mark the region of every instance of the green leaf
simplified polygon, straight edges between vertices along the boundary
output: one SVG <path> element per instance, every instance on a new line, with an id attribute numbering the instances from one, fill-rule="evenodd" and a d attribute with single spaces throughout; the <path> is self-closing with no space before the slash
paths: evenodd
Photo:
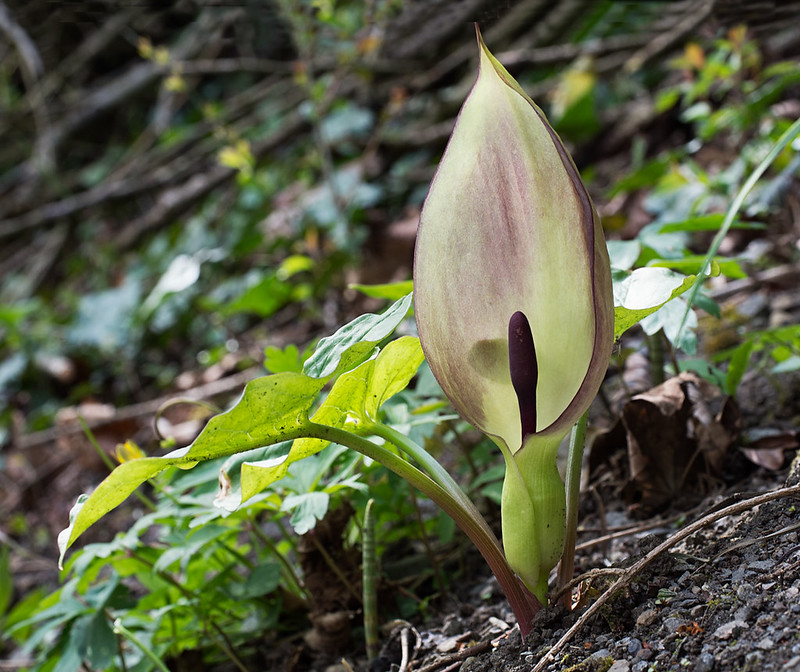
<path id="1" fill-rule="evenodd" d="M 214 505 L 226 511 L 234 511 L 242 504 L 241 485 L 241 466 L 246 462 L 256 463 L 265 462 L 279 463 L 287 457 L 294 442 L 290 441 L 284 441 L 279 443 L 235 454 L 228 458 L 220 469 L 219 474 L 219 480 L 220 488 L 214 501 Z"/>
<path id="2" fill-rule="evenodd" d="M 4 634 L 10 636 L 18 644 L 25 643 L 28 639 L 30 634 L 31 626 L 22 623 L 29 620 L 33 614 L 40 612 L 43 607 L 43 603 L 48 596 L 43 587 L 39 587 L 32 590 L 22 597 L 15 605 L 7 616 L 3 625 L 5 629 Z M 39 629 L 48 632 L 44 628 Z M 23 624 L 19 627 L 16 626 Z"/>
<path id="3" fill-rule="evenodd" d="M 357 284 L 350 284 L 349 288 L 354 289 L 372 298 L 385 299 L 396 301 L 412 292 L 413 288 L 413 280 L 392 283 L 371 285 Z"/>
<path id="4" fill-rule="evenodd" d="M 230 528 L 222 525 L 206 524 L 181 539 L 181 543 L 167 548 L 154 563 L 153 568 L 154 572 L 162 572 L 168 570 L 176 561 L 181 560 L 180 569 L 184 572 L 189 561 L 207 547 L 220 538 L 231 533 Z"/>
<path id="5" fill-rule="evenodd" d="M 623 280 L 614 284 L 615 322 L 615 338 L 619 338 L 625 331 L 658 310 L 669 301 L 689 290 L 695 282 L 696 276 L 682 276 L 674 273 L 668 269 L 655 267 L 648 267 L 635 270 Z"/>
<path id="6" fill-rule="evenodd" d="M 327 378 L 338 372 L 348 371 L 367 359 L 378 344 L 393 332 L 405 317 L 411 306 L 412 294 L 408 294 L 394 304 L 381 315 L 368 313 L 357 318 L 337 331 L 333 336 L 322 338 L 313 356 L 305 362 L 304 373 L 315 378 Z"/>
<path id="7" fill-rule="evenodd" d="M 706 261 L 705 256 L 695 255 L 690 255 L 680 259 L 669 259 L 653 261 L 648 264 L 649 267 L 659 267 L 670 268 L 677 271 L 688 274 L 697 274 L 702 270 Z M 715 258 L 712 262 L 711 272 L 710 275 L 715 276 L 721 274 L 729 278 L 737 279 L 746 278 L 747 276 L 737 260 L 722 258 Z"/>
<path id="8" fill-rule="evenodd" d="M 103 516 L 121 503 L 142 483 L 169 467 L 192 468 L 196 463 L 276 443 L 282 440 L 298 436 L 308 421 L 307 413 L 326 381 L 294 373 L 282 373 L 257 379 L 247 385 L 241 398 L 232 409 L 212 418 L 198 437 L 190 446 L 172 452 L 162 457 L 141 458 L 120 464 L 97 488 L 91 495 L 81 495 L 70 513 L 70 524 L 58 537 L 61 565 L 66 551 L 82 533 Z"/>
<path id="9" fill-rule="evenodd" d="M 83 641 L 82 658 L 88 658 L 92 669 L 108 669 L 117 653 L 117 640 L 104 612 L 99 610 L 92 618 L 87 621 Z"/>
<path id="10" fill-rule="evenodd" d="M 3 618 L 10 603 L 13 592 L 13 579 L 10 568 L 9 555 L 9 549 L 6 544 L 0 551 L 0 625 L 2 622 Z"/>
<path id="11" fill-rule="evenodd" d="M 611 267 L 616 270 L 630 270 L 633 266 L 639 257 L 641 252 L 641 245 L 638 240 L 620 241 L 607 241 L 607 246 L 609 254 Z"/>
<path id="12" fill-rule="evenodd" d="M 785 373 L 800 370 L 800 355 L 793 355 L 791 356 L 772 367 L 771 372 L 774 373 Z"/>
<path id="13" fill-rule="evenodd" d="M 363 363 L 358 367 L 339 376 L 328 395 L 312 418 L 313 423 L 340 428 L 346 425 L 358 433 L 360 426 L 376 421 L 380 407 L 390 398 L 405 388 L 416 373 L 424 358 L 418 338 L 407 336 L 388 343 L 375 359 Z M 317 453 L 327 446 L 328 442 L 313 438 L 300 438 L 295 441 L 287 457 L 263 461 L 243 463 L 241 473 L 243 502 L 283 478 L 292 464 Z"/>
<path id="14" fill-rule="evenodd" d="M 755 343 L 753 339 L 749 339 L 734 349 L 729 362 L 725 380 L 725 392 L 730 395 L 735 395 L 738 386 L 747 369 Z"/>
<path id="15" fill-rule="evenodd" d="M 681 330 L 686 304 L 684 298 L 677 298 L 669 301 L 654 313 L 643 318 L 640 322 L 642 329 L 649 335 L 653 335 L 662 329 L 667 338 L 674 347 L 679 348 L 690 354 L 695 354 L 697 342 L 695 333 L 689 329 L 697 327 L 697 315 L 692 311 L 684 324 L 690 328 Z"/>
<path id="16" fill-rule="evenodd" d="M 281 576 L 281 569 L 279 564 L 275 562 L 266 562 L 255 566 L 247 578 L 242 589 L 241 598 L 250 599 L 263 596 L 272 592 L 278 588 Z"/>
<path id="17" fill-rule="evenodd" d="M 342 427 L 349 417 L 354 424 L 363 420 L 365 397 L 375 360 L 370 360 L 338 377 L 327 397 L 316 411 L 312 419 L 314 423 L 335 427 Z M 289 468 L 293 463 L 316 454 L 330 443 L 319 439 L 304 437 L 295 440 L 288 454 L 284 456 L 276 456 L 269 459 L 243 463 L 241 469 L 241 480 L 242 502 L 246 501 L 285 476 Z"/>
<path id="18" fill-rule="evenodd" d="M 75 672 L 80 669 L 83 663 L 82 657 L 80 652 L 84 645 L 86 630 L 89 621 L 91 617 L 87 615 L 77 619 L 71 626 L 69 630 L 69 637 L 63 645 L 63 650 L 59 652 L 56 665 L 52 668 L 52 672 Z"/>
<path id="19" fill-rule="evenodd" d="M 312 350 L 311 345 L 301 353 L 300 353 L 296 345 L 291 344 L 282 349 L 272 346 L 268 346 L 265 350 L 265 356 L 264 365 L 265 369 L 271 373 L 293 372 L 298 373 L 302 372 L 304 362 L 309 358 Z"/>
<path id="20" fill-rule="evenodd" d="M 672 222 L 657 225 L 659 232 L 664 233 L 686 232 L 717 231 L 722 227 L 725 217 L 722 213 L 714 213 L 689 218 L 681 222 Z M 732 222 L 731 228 L 744 229 L 762 229 L 766 228 L 763 223 L 751 222 L 747 222 L 737 219 Z"/>
<path id="21" fill-rule="evenodd" d="M 290 522 L 297 534 L 301 535 L 313 529 L 318 521 L 322 520 L 327 512 L 331 496 L 324 492 L 309 492 L 286 497 L 282 509 L 287 512 L 292 511 Z"/>
<path id="22" fill-rule="evenodd" d="M 391 397 L 406 388 L 424 360 L 424 356 L 418 337 L 405 336 L 389 343 L 381 352 L 377 358 L 369 383 L 369 388 L 366 398 L 365 411 L 369 418 L 376 422 L 379 408 Z"/>
<path id="23" fill-rule="evenodd" d="M 278 278 L 275 272 L 266 274 L 256 285 L 250 287 L 234 300 L 221 308 L 222 315 L 228 316 L 241 313 L 252 314 L 265 318 L 273 314 L 287 303 L 291 297 L 292 287 Z"/>

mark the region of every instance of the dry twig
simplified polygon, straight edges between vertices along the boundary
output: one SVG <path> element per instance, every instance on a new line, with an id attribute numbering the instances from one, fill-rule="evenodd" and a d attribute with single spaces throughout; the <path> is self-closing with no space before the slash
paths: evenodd
<path id="1" fill-rule="evenodd" d="M 569 641 L 573 638 L 618 591 L 627 587 L 640 572 L 661 555 L 683 540 L 716 521 L 731 515 L 742 513 L 762 504 L 782 498 L 800 496 L 800 483 L 749 498 L 709 513 L 677 532 L 648 553 L 623 573 L 581 616 L 576 622 L 562 637 L 537 663 L 531 672 L 542 672 Z"/>

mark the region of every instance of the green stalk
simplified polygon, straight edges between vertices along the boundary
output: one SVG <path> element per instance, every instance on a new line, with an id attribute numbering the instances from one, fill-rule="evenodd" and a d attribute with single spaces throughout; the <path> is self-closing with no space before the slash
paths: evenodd
<path id="1" fill-rule="evenodd" d="M 282 567 L 283 572 L 287 582 L 293 584 L 296 589 L 296 594 L 302 599 L 307 601 L 311 598 L 306 588 L 292 566 L 283 553 L 279 552 L 276 546 L 273 542 L 260 528 L 253 514 L 248 512 L 248 520 L 250 524 L 250 530 L 278 560 Z"/>
<path id="2" fill-rule="evenodd" d="M 572 580 L 574 572 L 574 563 L 582 466 L 585 438 L 588 421 L 588 409 L 572 429 L 569 447 L 565 482 L 566 498 L 566 524 L 564 550 L 559 567 L 557 583 L 557 592 L 559 592 Z M 562 596 L 563 605 L 569 609 L 571 605 L 571 596 L 568 592 Z"/>
<path id="3" fill-rule="evenodd" d="M 721 227 L 714 238 L 695 282 L 687 296 L 687 304 L 675 342 L 680 342 L 680 337 L 686 324 L 692 305 L 714 257 L 733 223 L 735 217 L 741 208 L 747 196 L 760 178 L 777 157 L 800 133 L 800 119 L 797 119 L 781 136 L 773 147 L 747 179 L 732 202 L 726 214 Z"/>
<path id="4" fill-rule="evenodd" d="M 504 451 L 506 462 L 506 477 L 504 481 L 501 506 L 503 539 L 509 564 L 525 582 L 528 588 L 542 604 L 546 603 L 549 575 L 562 556 L 564 548 L 565 520 L 565 488 L 557 467 L 557 454 L 563 435 L 531 434 L 524 438 L 522 448 L 510 456 Z"/>
<path id="5" fill-rule="evenodd" d="M 376 423 L 367 427 L 366 430 L 390 442 L 421 465 L 423 469 L 432 480 L 449 493 L 465 508 L 471 511 L 474 516 L 485 522 L 472 501 L 466 494 L 447 470 L 421 446 L 403 434 L 391 427 L 381 423 Z M 486 524 L 489 534 L 493 534 Z"/>
<path id="6" fill-rule="evenodd" d="M 162 672 L 170 672 L 165 664 L 130 631 L 122 625 L 121 619 L 118 618 L 113 621 L 113 632 L 124 637 L 140 650 L 151 662 L 156 668 Z"/>
<path id="7" fill-rule="evenodd" d="M 364 629 L 367 658 L 371 661 L 378 657 L 379 650 L 378 627 L 376 548 L 375 547 L 375 524 L 373 511 L 374 499 L 369 499 L 365 508 L 362 538 L 363 606 Z"/>
<path id="8" fill-rule="evenodd" d="M 517 618 L 522 635 L 526 636 L 531 630 L 531 621 L 541 605 L 524 587 L 508 564 L 497 539 L 472 503 L 468 506 L 463 505 L 462 498 L 449 488 L 445 489 L 430 477 L 389 450 L 366 439 L 342 429 L 318 424 L 311 422 L 304 429 L 304 435 L 336 443 L 352 449 L 382 464 L 425 494 L 450 516 L 475 545 L 489 565 L 505 594 Z M 397 432 L 397 440 L 404 439 L 403 443 L 414 443 Z M 456 484 L 457 490 L 466 498 Z"/>

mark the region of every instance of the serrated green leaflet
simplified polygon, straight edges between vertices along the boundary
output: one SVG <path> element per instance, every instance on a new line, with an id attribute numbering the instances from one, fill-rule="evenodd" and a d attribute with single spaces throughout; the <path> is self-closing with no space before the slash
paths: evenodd
<path id="1" fill-rule="evenodd" d="M 372 314 L 365 314 L 339 329 L 334 335 L 321 339 L 315 353 L 306 362 L 303 370 L 306 375 L 316 378 L 326 378 L 353 368 L 368 358 L 374 350 L 376 345 L 392 333 L 406 316 L 411 305 L 412 295 L 408 294 L 391 306 L 387 311 L 380 315 Z"/>
<path id="2" fill-rule="evenodd" d="M 174 451 L 163 457 L 141 458 L 120 464 L 89 496 L 82 495 L 70 513 L 70 525 L 59 534 L 60 564 L 66 551 L 81 534 L 104 515 L 123 502 L 139 485 L 171 466 L 187 468 L 199 462 L 256 448 L 299 436 L 308 422 L 307 413 L 326 381 L 294 373 L 283 373 L 256 379 L 247 385 L 243 395 L 236 405 L 228 411 L 212 418 L 198 437 L 189 447 Z"/>

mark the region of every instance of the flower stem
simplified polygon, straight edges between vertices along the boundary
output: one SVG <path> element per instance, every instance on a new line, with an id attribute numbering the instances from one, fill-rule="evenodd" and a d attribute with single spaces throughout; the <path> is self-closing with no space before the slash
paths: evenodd
<path id="1" fill-rule="evenodd" d="M 566 524 L 564 550 L 559 566 L 556 592 L 559 593 L 572 579 L 574 571 L 574 563 L 582 464 L 588 416 L 588 409 L 572 429 L 569 446 L 565 484 L 566 496 Z M 571 605 L 571 592 L 565 592 L 562 597 L 562 603 L 569 609 Z"/>

